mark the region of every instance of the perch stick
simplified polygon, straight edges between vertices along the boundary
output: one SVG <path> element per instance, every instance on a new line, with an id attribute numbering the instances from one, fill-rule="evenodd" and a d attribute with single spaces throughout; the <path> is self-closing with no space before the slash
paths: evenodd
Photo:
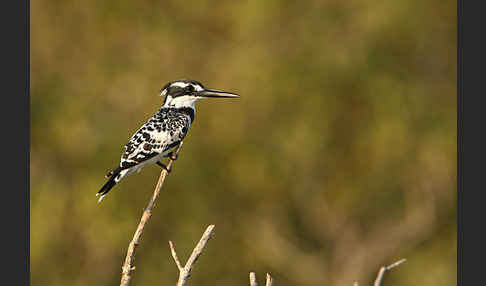
<path id="1" fill-rule="evenodd" d="M 162 170 L 156 186 L 152 197 L 147 207 L 145 208 L 140 221 L 134 235 L 132 240 L 129 245 L 126 257 L 124 263 L 122 267 L 122 275 L 121 279 L 120 286 L 129 286 L 132 276 L 130 275 L 135 268 L 134 264 L 135 254 L 136 249 L 140 242 L 141 236 L 146 224 L 150 218 L 152 214 L 152 210 L 155 204 L 155 202 L 160 193 L 161 188 L 165 181 L 166 176 L 168 175 L 168 170 Z M 183 142 L 181 141 L 177 148 L 175 152 L 176 156 L 178 154 L 182 146 Z M 166 168 L 170 170 L 173 161 L 170 157 Z"/>

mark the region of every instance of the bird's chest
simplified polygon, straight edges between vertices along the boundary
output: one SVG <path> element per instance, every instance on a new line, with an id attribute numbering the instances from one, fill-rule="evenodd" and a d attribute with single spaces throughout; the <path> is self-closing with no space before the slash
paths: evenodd
<path id="1" fill-rule="evenodd" d="M 154 127 L 155 131 L 154 136 L 157 141 L 165 141 L 165 142 L 182 140 L 186 134 L 190 126 L 190 119 L 186 116 L 181 115 L 177 116 L 168 117 L 164 118 L 155 122 Z"/>

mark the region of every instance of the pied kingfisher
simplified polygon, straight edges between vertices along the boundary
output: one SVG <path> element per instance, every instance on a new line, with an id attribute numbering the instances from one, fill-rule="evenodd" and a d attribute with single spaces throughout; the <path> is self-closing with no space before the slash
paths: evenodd
<path id="1" fill-rule="evenodd" d="M 239 95 L 229 92 L 215 90 L 206 88 L 199 82 L 192 80 L 178 80 L 166 84 L 160 91 L 160 96 L 165 96 L 164 101 L 162 106 L 141 128 L 137 130 L 125 146 L 125 150 L 121 157 L 120 165 L 109 172 L 105 177 L 110 178 L 97 193 L 96 196 L 100 195 L 98 202 L 102 200 L 111 189 L 115 185 L 126 176 L 136 171 L 140 172 L 145 165 L 155 163 L 166 169 L 168 168 L 160 161 L 166 157 L 176 159 L 174 153 L 170 150 L 177 146 L 185 137 L 194 119 L 195 111 L 195 103 L 202 98 L 232 98 L 239 97 Z"/>

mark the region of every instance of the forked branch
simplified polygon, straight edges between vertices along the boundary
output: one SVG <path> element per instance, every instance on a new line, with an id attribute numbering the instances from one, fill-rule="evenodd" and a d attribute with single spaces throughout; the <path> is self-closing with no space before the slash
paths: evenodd
<path id="1" fill-rule="evenodd" d="M 214 225 L 209 225 L 202 236 L 200 240 L 192 252 L 184 267 L 181 264 L 176 252 L 174 244 L 169 240 L 169 244 L 171 251 L 172 256 L 179 270 L 179 276 L 177 286 L 184 286 L 190 276 L 190 273 L 197 260 L 204 249 L 208 241 L 211 237 L 214 231 Z"/>

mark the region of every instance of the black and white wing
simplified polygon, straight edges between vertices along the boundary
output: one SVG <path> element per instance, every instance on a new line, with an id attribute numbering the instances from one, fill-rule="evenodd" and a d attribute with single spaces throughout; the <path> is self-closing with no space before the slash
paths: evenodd
<path id="1" fill-rule="evenodd" d="M 193 109 L 186 109 L 162 108 L 136 132 L 125 146 L 125 150 L 121 157 L 120 166 L 109 172 L 106 176 L 108 180 L 97 193 L 99 197 L 98 203 L 102 200 L 110 190 L 115 185 L 125 176 L 135 171 L 140 171 L 145 164 L 152 163 L 168 155 L 169 151 L 183 140 L 194 118 L 194 113 Z M 155 158 L 151 161 L 147 161 L 153 158 Z"/>
<path id="2" fill-rule="evenodd" d="M 178 112 L 174 109 L 162 108 L 136 132 L 125 146 L 125 150 L 121 157 L 120 168 L 125 169 L 135 166 L 158 155 L 166 155 L 170 149 L 178 145 L 186 135 L 192 120 L 191 116 L 184 113 Z"/>

